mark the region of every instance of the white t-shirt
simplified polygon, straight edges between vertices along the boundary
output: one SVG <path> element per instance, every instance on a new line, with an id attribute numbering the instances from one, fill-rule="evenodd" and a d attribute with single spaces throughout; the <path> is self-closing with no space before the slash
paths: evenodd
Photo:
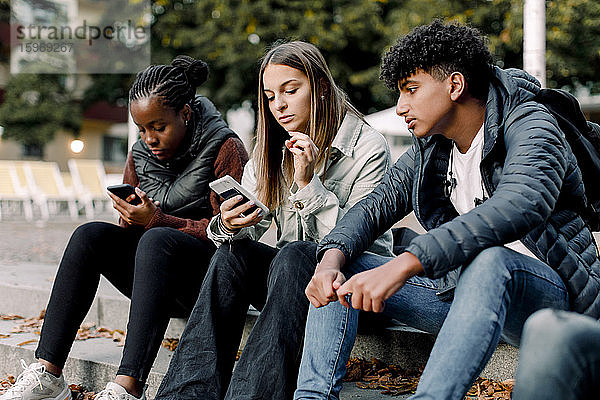
<path id="1" fill-rule="evenodd" d="M 482 156 L 484 141 L 484 126 L 482 125 L 479 130 L 466 153 L 462 154 L 454 143 L 452 147 L 447 175 L 448 182 L 453 178 L 456 180 L 456 184 L 452 189 L 450 195 L 450 201 L 461 216 L 476 207 L 476 199 L 482 200 L 490 197 L 483 184 L 480 167 Z M 535 258 L 535 255 L 518 240 L 507 244 L 505 246 L 522 254 Z"/>

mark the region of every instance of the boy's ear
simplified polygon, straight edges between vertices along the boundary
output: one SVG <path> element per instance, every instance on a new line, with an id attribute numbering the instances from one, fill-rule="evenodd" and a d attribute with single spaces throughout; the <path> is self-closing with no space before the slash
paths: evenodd
<path id="1" fill-rule="evenodd" d="M 467 84 L 465 78 L 463 74 L 459 72 L 453 72 L 449 78 L 450 87 L 449 88 L 449 94 L 452 101 L 457 101 L 466 93 L 467 89 Z"/>

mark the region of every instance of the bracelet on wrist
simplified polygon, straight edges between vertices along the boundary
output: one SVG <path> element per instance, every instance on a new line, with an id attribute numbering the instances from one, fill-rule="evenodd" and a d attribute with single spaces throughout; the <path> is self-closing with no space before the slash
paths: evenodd
<path id="1" fill-rule="evenodd" d="M 236 234 L 241 229 L 231 229 L 226 226 L 223 221 L 220 214 L 219 213 L 218 224 L 220 229 L 227 234 L 232 236 Z"/>

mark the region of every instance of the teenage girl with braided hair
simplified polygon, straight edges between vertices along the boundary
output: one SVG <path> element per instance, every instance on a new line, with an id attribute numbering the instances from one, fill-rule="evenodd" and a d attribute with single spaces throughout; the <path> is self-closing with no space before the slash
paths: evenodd
<path id="1" fill-rule="evenodd" d="M 36 354 L 38 361 L 26 367 L 14 386 L 0 400 L 54 399 L 66 400 L 72 397 L 61 373 L 76 333 L 91 305 L 102 275 L 131 300 L 127 334 L 122 360 L 114 382 L 110 382 L 95 399 L 145 399 L 143 388 L 164 335 L 170 316 L 188 316 L 193 307 L 202 281 L 215 247 L 206 237 L 206 227 L 212 216 L 219 213 L 220 202 L 218 196 L 208 188 L 208 182 L 227 174 L 240 181 L 248 157 L 241 141 L 228 127 L 213 104 L 205 97 L 195 95 L 196 87 L 206 80 L 209 69 L 204 62 L 185 56 L 177 56 L 170 65 L 153 65 L 138 74 L 129 94 L 131 115 L 140 132 L 140 138 L 129 153 L 124 172 L 124 182 L 133 185 L 142 204 L 134 205 L 109 193 L 120 216 L 120 225 L 101 222 L 86 223 L 75 230 L 64 253 L 54 284 Z"/>

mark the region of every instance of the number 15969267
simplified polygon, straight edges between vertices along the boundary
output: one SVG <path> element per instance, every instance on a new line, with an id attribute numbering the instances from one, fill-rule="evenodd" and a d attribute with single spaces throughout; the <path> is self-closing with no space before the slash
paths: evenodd
<path id="1" fill-rule="evenodd" d="M 38 52 L 43 53 L 43 52 L 52 53 L 52 52 L 57 53 L 59 52 L 64 53 L 68 53 L 72 51 L 73 47 L 73 43 L 64 43 L 66 42 L 56 43 L 35 42 L 31 43 L 19 43 L 19 50 L 22 52 L 34 53 Z"/>

